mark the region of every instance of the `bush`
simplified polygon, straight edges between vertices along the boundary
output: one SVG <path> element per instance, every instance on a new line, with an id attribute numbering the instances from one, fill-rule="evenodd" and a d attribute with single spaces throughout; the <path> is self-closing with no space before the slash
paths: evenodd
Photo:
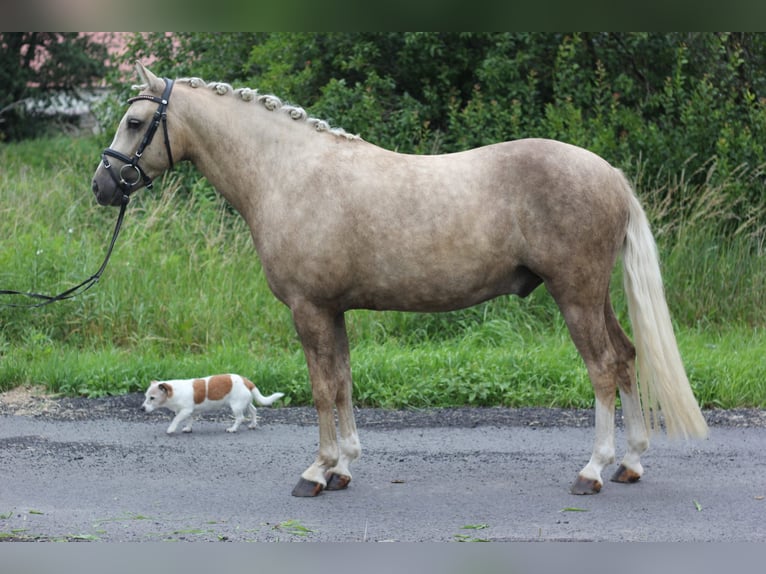
<path id="1" fill-rule="evenodd" d="M 766 165 L 766 79 L 761 72 L 766 58 L 766 36 L 749 33 L 279 33 L 175 33 L 136 34 L 127 53 L 130 58 L 156 56 L 155 72 L 167 75 L 193 75 L 258 88 L 308 108 L 309 112 L 383 147 L 409 153 L 444 153 L 521 137 L 545 137 L 558 139 L 591 149 L 630 174 L 638 165 L 667 183 L 683 169 L 692 185 L 711 183 L 736 201 L 742 196 L 740 218 L 752 205 L 762 203 L 764 179 L 760 166 Z M 115 126 L 122 106 L 101 111 L 105 126 Z M 738 185 L 718 186 L 744 168 L 750 176 Z M 716 166 L 710 179 L 702 168 L 713 158 Z M 130 83 L 114 80 L 123 98 Z M 199 175 L 191 171 L 186 187 Z"/>

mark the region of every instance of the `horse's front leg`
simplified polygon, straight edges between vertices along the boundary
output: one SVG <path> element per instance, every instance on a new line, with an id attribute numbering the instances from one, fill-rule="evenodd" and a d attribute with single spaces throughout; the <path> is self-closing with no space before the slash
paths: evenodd
<path id="1" fill-rule="evenodd" d="M 361 450 L 353 412 L 352 393 L 352 384 L 350 364 L 350 355 L 344 317 L 340 315 L 336 320 L 335 329 L 335 339 L 338 362 L 337 367 L 337 379 L 338 383 L 335 403 L 337 408 L 338 424 L 340 433 L 339 446 L 339 456 L 337 464 L 326 473 L 327 485 L 327 490 L 340 490 L 346 488 L 351 479 L 350 464 L 360 456 Z"/>
<path id="2" fill-rule="evenodd" d="M 351 409 L 351 381 L 348 345 L 343 314 L 335 314 L 304 302 L 293 307 L 293 319 L 305 353 L 319 425 L 319 447 L 316 459 L 302 474 L 292 493 L 295 496 L 316 496 L 325 488 L 336 489 L 346 488 L 351 479 L 349 463 L 359 455 L 359 443 Z M 341 434 L 340 448 L 337 440 L 333 408 L 337 401 L 338 409 Z"/>

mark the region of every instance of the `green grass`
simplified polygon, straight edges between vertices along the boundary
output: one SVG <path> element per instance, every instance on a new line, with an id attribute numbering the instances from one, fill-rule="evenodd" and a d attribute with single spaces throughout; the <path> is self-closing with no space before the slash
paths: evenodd
<path id="1" fill-rule="evenodd" d="M 264 392 L 283 391 L 287 395 L 280 404 L 311 404 L 311 395 L 304 359 L 287 309 L 270 294 L 244 222 L 200 181 L 190 184 L 182 169 L 165 177 L 156 192 L 140 191 L 131 201 L 123 231 L 101 283 L 79 298 L 38 309 L 0 308 L 0 391 L 25 383 L 42 384 L 59 393 L 95 396 L 143 390 L 150 380 L 234 371 L 251 377 Z M 356 404 L 365 406 L 412 407 L 479 405 L 591 407 L 594 398 L 585 369 L 572 344 L 556 306 L 543 288 L 525 300 L 506 296 L 460 312 L 428 315 L 355 311 L 348 314 Z M 665 189 L 655 186 L 646 194 L 649 216 L 656 224 L 668 296 L 682 351 L 695 392 L 705 406 L 766 406 L 765 322 L 766 284 L 761 213 L 729 233 L 720 231 L 729 206 L 719 204 L 715 188 L 690 189 L 677 181 Z M 103 143 L 90 139 L 54 138 L 0 147 L 0 288 L 58 293 L 91 275 L 101 263 L 117 214 L 116 209 L 97 206 L 88 186 Z M 618 271 L 614 275 L 613 299 L 623 325 L 629 329 Z M 683 194 L 682 209 L 651 198 Z"/>

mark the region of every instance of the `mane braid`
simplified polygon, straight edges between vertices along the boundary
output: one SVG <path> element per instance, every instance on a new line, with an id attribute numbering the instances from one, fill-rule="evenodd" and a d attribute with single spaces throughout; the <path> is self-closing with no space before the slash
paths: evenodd
<path id="1" fill-rule="evenodd" d="M 231 95 L 240 99 L 245 102 L 254 102 L 260 104 L 268 110 L 283 113 L 294 120 L 304 122 L 319 132 L 328 132 L 336 136 L 351 140 L 361 139 L 359 135 L 350 134 L 340 127 L 332 128 L 329 123 L 323 120 L 309 116 L 302 107 L 285 103 L 279 97 L 269 94 L 261 94 L 257 89 L 245 88 L 234 89 L 230 84 L 222 82 L 206 82 L 198 77 L 179 78 L 176 82 L 188 84 L 192 88 L 206 87 L 221 96 Z"/>

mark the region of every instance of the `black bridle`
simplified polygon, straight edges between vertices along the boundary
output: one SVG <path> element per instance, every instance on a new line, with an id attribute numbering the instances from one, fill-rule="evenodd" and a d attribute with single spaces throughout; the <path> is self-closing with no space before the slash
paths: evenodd
<path id="1" fill-rule="evenodd" d="M 174 166 L 167 128 L 167 107 L 174 80 L 165 78 L 166 86 L 161 97 L 145 94 L 128 99 L 128 104 L 141 100 L 147 100 L 157 103 L 158 107 L 152 121 L 132 158 L 108 147 L 102 154 L 103 165 L 122 192 L 119 216 L 104 260 L 97 272 L 79 284 L 57 295 L 52 296 L 38 293 L 9 290 L 0 290 L 0 295 L 20 295 L 40 300 L 40 303 L 20 304 L 1 303 L 0 306 L 29 308 L 40 307 L 58 301 L 66 300 L 86 291 L 98 282 L 106 267 L 121 229 L 130 194 L 141 180 L 147 188 L 152 188 L 153 181 L 138 164 L 146 147 L 151 143 L 160 124 L 163 126 L 164 141 L 169 161 L 169 170 Z M 125 163 L 116 174 L 106 156 L 113 157 Z M 129 178 L 125 176 L 133 174 L 134 178 Z"/>
<path id="2" fill-rule="evenodd" d="M 165 77 L 165 88 L 161 97 L 148 94 L 142 94 L 129 99 L 128 105 L 140 100 L 147 100 L 159 104 L 152 120 L 132 158 L 111 148 L 106 148 L 102 154 L 102 161 L 107 171 L 123 193 L 123 197 L 127 197 L 142 180 L 146 189 L 151 189 L 153 185 L 152 178 L 148 176 L 139 164 L 145 149 L 151 143 L 158 128 L 162 123 L 164 135 L 164 142 L 169 162 L 169 169 L 173 168 L 174 164 L 167 127 L 167 108 L 174 81 Z M 118 159 L 123 163 L 118 172 L 114 170 L 114 166 L 110 163 L 108 157 Z"/>

